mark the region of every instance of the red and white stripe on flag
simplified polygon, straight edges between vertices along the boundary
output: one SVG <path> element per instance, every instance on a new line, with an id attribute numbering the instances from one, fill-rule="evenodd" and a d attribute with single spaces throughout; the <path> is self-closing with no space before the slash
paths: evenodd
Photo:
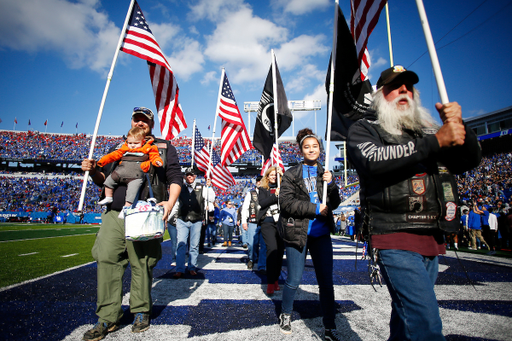
<path id="1" fill-rule="evenodd" d="M 212 174 L 212 183 L 213 185 L 223 189 L 227 189 L 228 187 L 236 184 L 236 183 L 231 173 L 226 166 L 222 166 L 220 159 L 216 151 L 214 149 L 212 152 L 212 163 L 213 167 Z"/>
<path id="2" fill-rule="evenodd" d="M 362 80 L 366 79 L 370 65 L 370 61 L 369 54 L 366 47 L 369 37 L 377 23 L 381 12 L 386 3 L 386 0 L 351 0 L 351 12 L 350 29 L 356 45 L 356 49 L 361 70 Z"/>
<path id="3" fill-rule="evenodd" d="M 222 81 L 222 87 L 219 98 L 217 112 L 222 120 L 221 145 L 221 165 L 229 165 L 236 161 L 241 155 L 252 148 L 252 145 L 247 131 L 232 91 L 226 74 L 224 72 L 224 77 Z"/>
<path id="4" fill-rule="evenodd" d="M 281 158 L 280 153 L 278 149 L 276 144 L 274 144 L 272 150 L 271 154 L 271 158 L 268 159 L 263 166 L 260 175 L 262 175 L 263 176 L 268 169 L 273 166 L 275 166 L 281 168 L 283 172 L 285 171 L 284 164 Z"/>
<path id="5" fill-rule="evenodd" d="M 133 7 L 125 37 L 121 46 L 121 50 L 127 53 L 148 61 L 150 76 L 160 123 L 161 133 L 165 139 L 170 140 L 175 137 L 183 130 L 187 128 L 187 126 L 179 100 L 179 88 L 171 68 L 154 36 L 151 31 L 137 2 L 135 2 Z"/>
<path id="6" fill-rule="evenodd" d="M 208 171 L 210 160 L 210 155 L 209 150 L 211 142 L 203 139 L 202 136 L 197 127 L 196 126 L 194 137 L 194 147 L 195 151 L 194 156 L 194 160 L 199 170 L 205 173 L 206 178 L 211 178 L 213 185 L 220 188 L 225 189 L 235 184 L 235 180 L 228 169 L 220 164 L 220 159 L 217 153 L 213 149 L 212 154 L 212 166 L 211 175 L 208 175 Z"/>

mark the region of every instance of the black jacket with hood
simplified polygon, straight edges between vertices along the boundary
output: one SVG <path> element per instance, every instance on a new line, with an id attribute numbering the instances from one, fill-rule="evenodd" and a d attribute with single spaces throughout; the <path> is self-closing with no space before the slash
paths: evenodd
<path id="1" fill-rule="evenodd" d="M 312 203 L 303 178 L 303 164 L 301 163 L 292 167 L 285 172 L 282 179 L 279 197 L 280 209 L 280 218 L 278 224 L 278 229 L 281 237 L 286 242 L 299 247 L 303 247 L 306 245 L 308 228 L 310 219 L 317 219 L 326 221 L 332 234 L 335 229 L 332 211 L 338 207 L 341 202 L 339 195 L 338 188 L 334 180 L 327 186 L 327 205 L 330 211 L 326 217 L 316 215 L 316 204 Z M 317 189 L 318 197 L 322 199 L 323 191 L 323 178 L 324 169 L 318 162 L 317 167 Z"/>

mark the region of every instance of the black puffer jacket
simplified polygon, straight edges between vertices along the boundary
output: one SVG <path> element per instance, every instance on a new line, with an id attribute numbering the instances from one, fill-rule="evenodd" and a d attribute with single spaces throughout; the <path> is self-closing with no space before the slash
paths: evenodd
<path id="1" fill-rule="evenodd" d="M 459 227 L 459 201 L 456 181 L 453 174 L 461 173 L 477 166 L 481 158 L 481 150 L 474 132 L 466 127 L 465 145 L 440 149 L 435 133 L 437 129 L 426 130 L 421 133 L 406 131 L 401 135 L 392 135 L 383 130 L 373 116 L 371 115 L 354 123 L 349 130 L 347 150 L 351 161 L 357 169 L 360 181 L 360 196 L 367 232 L 371 234 L 386 234 L 401 231 L 414 231 L 440 229 L 449 232 L 457 231 Z"/>
<path id="2" fill-rule="evenodd" d="M 326 221 L 333 234 L 335 229 L 332 210 L 337 208 L 341 202 L 339 195 L 338 188 L 334 181 L 328 185 L 327 192 L 327 203 L 329 210 L 327 217 L 319 216 L 316 215 L 316 204 L 312 203 L 303 178 L 303 164 L 301 163 L 289 169 L 284 173 L 281 185 L 279 200 L 281 212 L 278 227 L 280 235 L 285 242 L 301 247 L 306 245 L 309 220 L 315 218 Z M 318 197 L 322 199 L 323 191 L 323 182 L 322 178 L 324 171 L 321 165 L 317 163 L 317 187 Z"/>

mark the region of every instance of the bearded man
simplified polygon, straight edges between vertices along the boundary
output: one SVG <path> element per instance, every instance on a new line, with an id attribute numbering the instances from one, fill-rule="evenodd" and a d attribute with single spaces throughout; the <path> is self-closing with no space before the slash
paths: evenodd
<path id="1" fill-rule="evenodd" d="M 481 149 L 473 131 L 465 126 L 462 120 L 461 107 L 455 102 L 435 105 L 443 125 L 438 126 L 427 110 L 421 107 L 418 91 L 413 87 L 419 80 L 417 74 L 400 66 L 395 66 L 381 73 L 374 96 L 373 108 L 363 118 L 352 125 L 348 134 L 348 154 L 358 173 L 360 181 L 360 199 L 362 208 L 363 232 L 375 257 L 386 283 L 392 299 L 392 308 L 389 340 L 445 340 L 434 288 L 438 272 L 438 254 L 446 253 L 442 233 L 458 231 L 460 218 L 459 199 L 454 174 L 462 173 L 477 166 L 481 158 Z"/>

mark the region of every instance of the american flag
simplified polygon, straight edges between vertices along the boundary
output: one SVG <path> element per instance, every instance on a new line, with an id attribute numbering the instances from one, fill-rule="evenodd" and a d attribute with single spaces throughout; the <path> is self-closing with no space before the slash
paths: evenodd
<path id="1" fill-rule="evenodd" d="M 45 120 L 44 125 L 45 126 L 47 126 L 47 121 L 49 120 Z"/>
<path id="2" fill-rule="evenodd" d="M 260 174 L 261 175 L 263 176 L 268 169 L 273 166 L 281 168 L 283 172 L 285 171 L 284 164 L 281 158 L 280 153 L 276 144 L 274 144 L 272 149 L 271 156 L 264 164 Z"/>
<path id="3" fill-rule="evenodd" d="M 122 51 L 140 58 L 146 60 L 148 64 L 160 124 L 161 134 L 165 139 L 170 140 L 177 136 L 181 131 L 187 128 L 187 126 L 179 100 L 179 88 L 171 68 L 162 51 L 151 31 L 137 2 L 135 2 L 130 17 L 129 23 L 123 43 L 121 47 Z"/>
<path id="4" fill-rule="evenodd" d="M 218 102 L 217 114 L 222 118 L 221 147 L 221 165 L 229 165 L 236 161 L 243 153 L 253 148 L 251 142 L 231 88 L 226 74 L 223 72 L 222 88 Z"/>
<path id="5" fill-rule="evenodd" d="M 209 151 L 207 145 L 205 145 L 204 140 L 197 127 L 195 128 L 194 143 L 194 160 L 199 170 L 200 170 L 206 174 L 208 169 L 209 159 Z"/>
<path id="6" fill-rule="evenodd" d="M 351 12 L 350 29 L 356 45 L 358 60 L 361 71 L 361 79 L 365 81 L 370 65 L 370 57 L 367 48 L 366 48 L 369 37 L 377 23 L 381 12 L 386 3 L 386 0 L 351 0 Z"/>
<path id="7" fill-rule="evenodd" d="M 235 181 L 228 169 L 220 164 L 220 159 L 217 153 L 213 150 L 212 163 L 212 169 L 210 178 L 212 179 L 212 184 L 217 187 L 224 189 L 226 189 L 230 186 L 235 184 Z M 208 177 L 208 168 L 210 159 L 209 144 L 206 144 L 197 127 L 195 128 L 194 143 L 194 151 L 195 149 L 194 158 L 198 169 L 205 173 L 205 177 Z"/>
<path id="8" fill-rule="evenodd" d="M 17 124 L 17 122 L 18 124 L 17 119 L 15 116 L 14 123 Z"/>
<path id="9" fill-rule="evenodd" d="M 212 183 L 213 185 L 222 189 L 226 189 L 236 184 L 236 183 L 231 173 L 226 166 L 222 166 L 220 157 L 216 151 L 212 149 L 212 168 L 213 166 L 212 175 Z"/>

